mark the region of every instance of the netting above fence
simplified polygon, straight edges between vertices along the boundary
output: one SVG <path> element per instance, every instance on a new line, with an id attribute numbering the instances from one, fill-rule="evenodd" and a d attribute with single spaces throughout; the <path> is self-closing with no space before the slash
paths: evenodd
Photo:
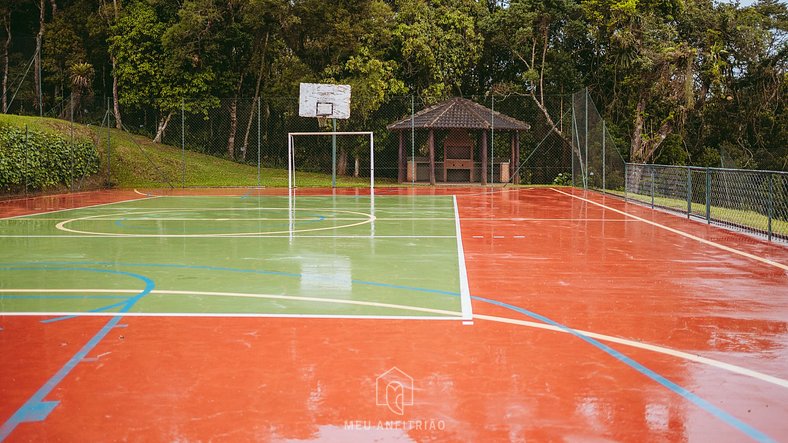
<path id="1" fill-rule="evenodd" d="M 572 94 L 572 121 L 571 134 L 573 158 L 572 167 L 573 185 L 586 189 L 598 189 L 604 191 L 620 191 L 624 189 L 624 159 L 622 154 L 618 149 L 606 127 L 606 123 L 589 96 L 588 88 Z"/>
<path id="2" fill-rule="evenodd" d="M 788 173 L 766 171 L 637 164 L 627 164 L 626 183 L 626 198 L 657 207 L 678 212 L 715 224 L 741 231 L 765 236 L 770 240 L 788 242 Z"/>

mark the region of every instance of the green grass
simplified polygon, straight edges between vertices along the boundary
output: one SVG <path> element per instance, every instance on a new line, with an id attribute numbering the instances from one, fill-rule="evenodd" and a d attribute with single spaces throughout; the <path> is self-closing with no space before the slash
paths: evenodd
<path id="1" fill-rule="evenodd" d="M 754 211 L 734 209 L 715 206 L 710 206 L 710 215 L 711 219 L 720 222 L 733 224 L 754 229 L 759 231 L 766 232 L 768 228 L 768 217 L 760 213 Z M 653 205 L 679 211 L 686 213 L 687 209 L 687 201 L 683 199 L 679 199 L 655 196 Z M 772 218 L 772 233 L 785 236 L 788 235 L 788 222 Z M 705 218 L 706 212 L 705 204 L 692 202 L 692 213 L 693 215 Z M 626 195 L 629 199 L 651 204 L 651 196 L 629 193 Z M 607 191 L 610 193 L 624 197 L 624 191 Z"/>
<path id="2" fill-rule="evenodd" d="M 153 142 L 149 138 L 114 129 L 110 129 L 110 145 L 111 185 L 122 188 L 142 188 L 174 186 L 203 187 L 236 186 L 258 186 L 257 167 L 191 151 L 185 151 L 185 166 L 183 153 L 180 148 Z M 55 133 L 68 138 L 73 136 L 75 140 L 90 140 L 97 146 L 101 162 L 100 172 L 92 181 L 105 183 L 108 156 L 106 151 L 107 128 L 74 124 L 59 119 L 8 115 L 2 114 L 0 121 L 22 127 L 26 125 L 32 130 Z M 271 187 L 287 187 L 287 170 L 274 168 L 261 168 L 262 186 Z M 297 186 L 304 187 L 331 186 L 331 176 L 326 174 L 299 172 L 297 176 Z M 337 186 L 348 187 L 368 185 L 369 181 L 364 178 L 338 177 Z"/>

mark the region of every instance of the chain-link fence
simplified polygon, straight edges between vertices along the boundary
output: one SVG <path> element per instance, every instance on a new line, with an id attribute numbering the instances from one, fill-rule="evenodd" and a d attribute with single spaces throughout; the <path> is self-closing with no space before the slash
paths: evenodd
<path id="1" fill-rule="evenodd" d="M 742 231 L 766 236 L 770 240 L 788 242 L 788 173 L 783 172 L 638 164 L 626 164 L 626 198 L 649 205 L 682 213 L 690 217 L 702 219 L 711 223 Z"/>
<path id="2" fill-rule="evenodd" d="M 414 96 L 391 97 L 377 107 L 356 102 L 349 120 L 323 121 L 298 116 L 298 97 L 273 97 L 222 99 L 206 103 L 184 100 L 175 106 L 145 107 L 120 106 L 116 113 L 111 98 L 86 95 L 59 100 L 44 112 L 44 116 L 67 121 L 76 140 L 91 140 L 97 147 L 101 162 L 99 178 L 81 177 L 55 190 L 77 190 L 92 187 L 287 186 L 288 132 L 369 131 L 374 134 L 374 174 L 377 185 L 425 184 L 430 182 L 428 157 L 429 133 L 423 128 L 392 132 L 386 127 L 393 122 L 406 120 L 440 101 Z M 572 171 L 572 147 L 573 105 L 571 96 L 549 96 L 538 101 L 531 96 L 489 94 L 469 99 L 488 108 L 489 129 L 467 131 L 472 143 L 470 158 L 473 164 L 471 176 L 459 174 L 444 165 L 447 141 L 451 130 L 439 129 L 433 132 L 436 183 L 479 183 L 483 166 L 487 183 L 550 184 L 569 184 Z M 371 167 L 369 140 L 357 137 L 302 137 L 294 143 L 294 163 L 298 176 L 297 186 L 368 186 Z M 504 115 L 529 124 L 530 130 L 514 133 L 494 126 Z M 22 113 L 39 114 L 33 104 L 18 100 L 15 109 Z M 2 192 L 15 193 L 19 188 L 5 187 Z M 51 123 L 52 129 L 64 129 Z"/>

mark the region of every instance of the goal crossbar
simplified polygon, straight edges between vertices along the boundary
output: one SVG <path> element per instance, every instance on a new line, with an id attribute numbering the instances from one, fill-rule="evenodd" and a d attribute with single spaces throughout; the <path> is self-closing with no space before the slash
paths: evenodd
<path id="1" fill-rule="evenodd" d="M 288 188 L 293 189 L 295 185 L 294 177 L 295 169 L 294 138 L 298 136 L 332 136 L 343 135 L 368 136 L 370 143 L 370 189 L 374 189 L 374 133 L 370 131 L 355 132 L 341 131 L 332 131 L 328 132 L 292 132 L 288 133 Z"/>

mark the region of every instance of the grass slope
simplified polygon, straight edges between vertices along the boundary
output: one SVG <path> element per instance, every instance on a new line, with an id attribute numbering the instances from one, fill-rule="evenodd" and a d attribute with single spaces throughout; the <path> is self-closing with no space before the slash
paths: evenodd
<path id="1" fill-rule="evenodd" d="M 148 138 L 113 129 L 109 129 L 109 138 L 107 128 L 75 124 L 57 119 L 0 114 L 0 121 L 33 130 L 54 133 L 77 140 L 91 140 L 98 148 L 101 164 L 99 179 L 105 179 L 107 172 L 107 138 L 110 145 L 111 182 L 114 187 L 129 188 L 166 187 L 171 185 L 177 187 L 184 185 L 189 187 L 212 186 L 258 186 L 258 167 L 239 163 L 200 153 L 189 151 L 182 152 L 180 148 L 151 142 Z M 262 185 L 268 187 L 287 187 L 287 171 L 283 169 L 261 168 Z M 324 174 L 310 173 L 298 173 L 298 186 L 331 186 L 331 177 Z M 367 179 L 357 179 L 346 177 L 338 177 L 337 186 L 365 186 L 369 183 Z"/>

